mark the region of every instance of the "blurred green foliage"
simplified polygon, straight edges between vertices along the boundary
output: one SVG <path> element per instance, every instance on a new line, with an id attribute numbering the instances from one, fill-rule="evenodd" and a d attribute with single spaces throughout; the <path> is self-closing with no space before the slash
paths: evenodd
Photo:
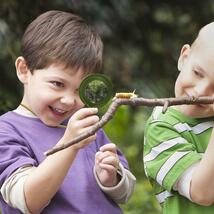
<path id="1" fill-rule="evenodd" d="M 139 213 L 156 214 L 161 213 L 161 209 L 154 196 L 152 190 L 151 186 L 145 178 L 143 167 L 143 159 L 142 155 L 143 151 L 143 138 L 144 122 L 147 116 L 144 111 L 129 107 L 130 106 L 121 106 L 116 113 L 113 119 L 105 126 L 105 130 L 108 136 L 120 149 L 125 155 L 129 161 L 129 166 L 132 171 L 137 179 L 137 184 L 133 195 L 130 201 L 125 205 L 121 206 L 126 214 L 141 214 Z"/>
<path id="2" fill-rule="evenodd" d="M 83 17 L 96 28 L 102 37 L 104 42 L 104 62 L 102 72 L 108 75 L 112 78 L 115 92 L 124 91 L 132 92 L 135 88 L 138 95 L 148 98 L 174 96 L 174 91 L 173 87 L 175 79 L 178 73 L 177 68 L 177 60 L 181 46 L 186 43 L 191 43 L 197 35 L 199 29 L 206 23 L 213 21 L 214 9 L 214 1 L 210 0 L 191 0 L 187 1 L 181 0 L 168 1 L 142 0 L 110 0 L 106 1 L 96 0 L 36 0 L 32 1 L 26 0 L 1 0 L 0 17 L 0 69 L 1 73 L 0 82 L 0 114 L 17 106 L 21 99 L 22 91 L 22 86 L 18 81 L 15 72 L 14 62 L 16 58 L 20 53 L 20 41 L 25 28 L 33 19 L 43 12 L 49 10 L 54 9 L 68 11 L 77 13 Z M 122 205 L 125 214 L 132 214 L 145 213 L 150 214 L 162 212 L 154 197 L 151 187 L 144 174 L 142 157 L 144 124 L 152 109 L 147 107 L 133 107 L 123 106 L 118 109 L 115 117 L 104 127 L 109 137 L 125 154 L 129 162 L 131 170 L 137 178 L 137 184 L 136 189 L 132 198 L 127 205 Z"/>

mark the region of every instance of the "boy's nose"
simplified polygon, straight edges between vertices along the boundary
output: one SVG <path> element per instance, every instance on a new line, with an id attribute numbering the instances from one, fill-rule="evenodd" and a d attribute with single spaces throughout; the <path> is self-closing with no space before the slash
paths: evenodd
<path id="1" fill-rule="evenodd" d="M 74 95 L 70 94 L 68 95 L 69 94 L 65 95 L 61 98 L 61 103 L 71 106 L 75 105 L 77 101 L 76 100 L 76 99 Z"/>

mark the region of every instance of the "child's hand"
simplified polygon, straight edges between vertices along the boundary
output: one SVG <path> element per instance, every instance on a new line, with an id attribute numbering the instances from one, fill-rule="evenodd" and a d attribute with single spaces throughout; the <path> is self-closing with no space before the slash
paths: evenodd
<path id="1" fill-rule="evenodd" d="M 118 171 L 119 165 L 119 158 L 117 154 L 117 148 L 115 144 L 111 143 L 100 147 L 100 151 L 96 153 L 95 160 L 95 170 L 101 184 L 108 187 L 115 186 L 118 182 L 117 169 Z"/>
<path id="2" fill-rule="evenodd" d="M 97 114 L 98 110 L 97 108 L 82 108 L 73 114 L 71 118 L 70 118 L 66 129 L 63 138 L 60 140 L 64 143 L 71 141 L 74 138 L 85 132 L 86 132 L 91 129 L 93 125 L 94 125 L 99 121 L 99 117 L 96 115 L 94 114 Z M 78 149 L 82 148 L 91 142 L 96 139 L 96 134 L 93 135 L 72 146 L 73 148 Z"/>

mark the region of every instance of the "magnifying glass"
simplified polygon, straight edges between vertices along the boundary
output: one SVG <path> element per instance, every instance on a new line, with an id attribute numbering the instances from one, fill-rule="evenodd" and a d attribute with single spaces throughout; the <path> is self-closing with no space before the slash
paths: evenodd
<path id="1" fill-rule="evenodd" d="M 79 94 L 80 98 L 84 104 L 88 107 L 97 107 L 99 108 L 107 104 L 112 97 L 113 93 L 113 88 L 111 80 L 105 75 L 103 74 L 93 74 L 86 76 L 81 83 L 79 89 Z"/>

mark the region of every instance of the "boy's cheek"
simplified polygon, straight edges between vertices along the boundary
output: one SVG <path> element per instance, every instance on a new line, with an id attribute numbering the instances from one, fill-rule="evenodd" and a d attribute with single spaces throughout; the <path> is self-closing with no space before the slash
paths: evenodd
<path id="1" fill-rule="evenodd" d="M 78 108 L 79 109 L 84 107 L 86 105 L 81 101 L 80 97 L 77 102 Z"/>

